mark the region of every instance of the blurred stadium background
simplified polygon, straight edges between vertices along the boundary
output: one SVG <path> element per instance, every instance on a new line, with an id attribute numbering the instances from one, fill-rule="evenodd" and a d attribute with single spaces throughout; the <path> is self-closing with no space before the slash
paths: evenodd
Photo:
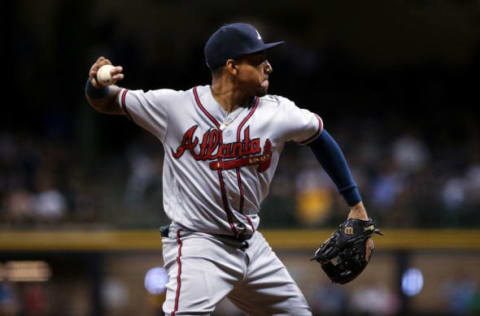
<path id="1" fill-rule="evenodd" d="M 288 44 L 271 52 L 270 60 L 274 69 L 270 93 L 285 96 L 323 116 L 325 125 L 344 149 L 369 211 L 386 234 L 376 240 L 377 251 L 370 266 L 356 281 L 344 287 L 330 284 L 317 265 L 308 261 L 314 249 L 347 214 L 346 206 L 307 148 L 291 145 L 286 147 L 268 200 L 263 204 L 261 228 L 306 295 L 316 315 L 472 315 L 480 313 L 480 209 L 480 142 L 478 73 L 480 69 L 480 0 L 304 1 L 188 1 L 118 0 L 92 1 L 45 0 L 40 2 L 4 0 L 0 12 L 1 56 L 4 81 L 0 134 L 0 315 L 160 315 L 165 279 L 162 269 L 161 243 L 157 227 L 167 222 L 162 211 L 161 188 L 162 148 L 158 141 L 125 118 L 105 116 L 94 112 L 85 101 L 83 91 L 89 67 L 100 54 L 125 68 L 124 86 L 134 89 L 164 88 L 187 89 L 196 84 L 209 84 L 209 73 L 203 61 L 203 43 L 223 23 L 245 21 L 255 24 L 267 41 L 285 40 Z M 227 302 L 222 302 L 214 315 L 241 315 Z"/>

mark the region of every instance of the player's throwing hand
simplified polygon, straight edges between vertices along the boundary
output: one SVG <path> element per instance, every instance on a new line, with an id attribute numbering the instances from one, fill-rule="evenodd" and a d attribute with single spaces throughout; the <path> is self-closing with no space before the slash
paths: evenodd
<path id="1" fill-rule="evenodd" d="M 111 68 L 110 72 L 110 76 L 108 84 L 102 83 L 102 81 L 97 79 L 97 74 L 100 68 L 105 65 L 111 65 L 113 66 L 110 60 L 102 56 L 101 56 L 95 62 L 90 69 L 89 73 L 89 77 L 91 80 L 92 85 L 96 88 L 100 88 L 109 85 L 114 84 L 120 80 L 124 78 L 123 70 L 123 66 L 115 66 Z"/>

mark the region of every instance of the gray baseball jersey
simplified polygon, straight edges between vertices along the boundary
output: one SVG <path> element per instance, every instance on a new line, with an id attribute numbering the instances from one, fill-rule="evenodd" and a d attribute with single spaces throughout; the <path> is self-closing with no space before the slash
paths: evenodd
<path id="1" fill-rule="evenodd" d="M 251 104 L 228 113 L 215 101 L 209 86 L 201 86 L 185 91 L 163 89 L 146 92 L 122 89 L 118 100 L 126 114 L 135 122 L 155 135 L 163 144 L 165 152 L 163 175 L 164 210 L 172 222 L 168 235 L 162 239 L 164 264 L 169 276 L 166 299 L 162 310 L 168 315 L 209 315 L 226 295 L 236 305 L 251 315 L 288 315 L 311 316 L 311 312 L 303 295 L 285 267 L 258 230 L 260 205 L 267 194 L 285 142 L 290 141 L 305 143 L 312 141 L 321 133 L 323 126 L 322 120 L 310 111 L 300 108 L 286 98 L 269 95 L 254 99 Z"/>
<path id="2" fill-rule="evenodd" d="M 301 109 L 287 98 L 270 95 L 255 99 L 248 107 L 241 107 L 228 114 L 216 101 L 211 92 L 210 86 L 199 86 L 186 91 L 163 89 L 145 92 L 123 89 L 119 95 L 119 102 L 129 117 L 135 122 L 152 133 L 163 143 L 165 154 L 163 173 L 163 183 L 164 211 L 174 224 L 192 231 L 223 235 L 252 235 L 259 225 L 260 204 L 267 195 L 285 142 L 292 141 L 304 144 L 313 140 L 322 132 L 323 124 L 319 116 L 305 109 Z"/>

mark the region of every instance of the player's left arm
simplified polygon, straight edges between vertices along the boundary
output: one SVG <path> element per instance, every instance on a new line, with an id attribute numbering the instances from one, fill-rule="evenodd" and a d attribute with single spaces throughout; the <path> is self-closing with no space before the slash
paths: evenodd
<path id="1" fill-rule="evenodd" d="M 363 271 L 370 261 L 374 248 L 374 244 L 371 236 L 375 233 L 382 235 L 374 220 L 369 218 L 363 204 L 362 199 L 347 162 L 343 153 L 340 147 L 330 134 L 324 129 L 319 137 L 308 144 L 319 162 L 336 185 L 338 189 L 350 207 L 350 211 L 346 220 L 340 224 L 338 229 L 316 250 L 313 259 L 319 262 L 323 270 L 327 275 L 331 281 L 342 284 L 350 282 L 358 276 Z"/>
<path id="2" fill-rule="evenodd" d="M 350 210 L 347 218 L 355 218 L 364 220 L 368 220 L 368 216 L 357 186 L 354 180 L 345 157 L 339 145 L 329 133 L 324 129 L 318 138 L 308 144 L 319 162 L 335 184 L 349 206 Z"/>
<path id="3" fill-rule="evenodd" d="M 350 207 L 348 218 L 353 218 L 367 220 L 368 216 L 358 189 L 355 183 L 344 155 L 341 149 L 337 143 L 333 138 L 324 128 L 323 120 L 317 115 L 306 109 L 299 108 L 291 101 L 285 98 L 279 98 L 280 104 L 282 124 L 286 132 L 285 141 L 294 141 L 300 144 L 310 146 L 318 161 L 336 185 L 338 189 Z"/>

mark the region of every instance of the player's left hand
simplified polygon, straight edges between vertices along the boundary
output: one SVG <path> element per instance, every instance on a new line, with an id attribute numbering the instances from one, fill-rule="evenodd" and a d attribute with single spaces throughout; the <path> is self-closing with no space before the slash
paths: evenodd
<path id="1" fill-rule="evenodd" d="M 350 211 L 348 215 L 348 218 L 360 219 L 363 220 L 368 221 L 369 219 L 367 212 L 364 205 L 362 201 L 359 202 L 350 208 Z"/>
<path id="2" fill-rule="evenodd" d="M 320 263 L 322 268 L 332 282 L 343 284 L 350 282 L 358 276 L 365 268 L 369 262 L 374 248 L 372 239 L 370 238 L 373 233 L 383 235 L 378 228 L 375 227 L 375 223 L 372 219 L 364 220 L 352 218 L 347 218 L 339 227 L 315 252 L 314 257 L 310 260 L 316 260 Z"/>

